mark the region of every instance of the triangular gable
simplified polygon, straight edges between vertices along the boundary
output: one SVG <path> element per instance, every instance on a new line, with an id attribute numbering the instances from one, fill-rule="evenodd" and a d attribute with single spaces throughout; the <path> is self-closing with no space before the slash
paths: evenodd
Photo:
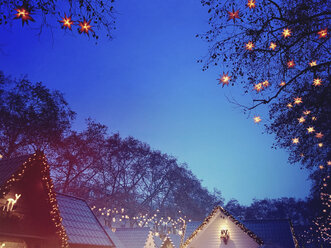
<path id="1" fill-rule="evenodd" d="M 228 212 L 220 206 L 216 206 L 212 211 L 205 219 L 202 223 L 190 236 L 184 243 L 182 247 L 184 248 L 188 247 L 191 243 L 196 241 L 199 237 L 212 222 L 216 220 L 216 218 L 220 216 L 220 217 L 225 219 L 226 221 L 229 220 L 231 224 L 232 223 L 240 230 L 256 243 L 260 247 L 263 243 L 262 239 L 260 239 L 257 235 L 247 228 L 239 221 Z M 230 241 L 231 239 L 231 232 L 230 234 Z"/>
<path id="2" fill-rule="evenodd" d="M 166 236 L 163 241 L 160 247 L 161 248 L 176 248 L 169 236 Z"/>
<path id="3" fill-rule="evenodd" d="M 115 232 L 115 234 L 126 248 L 134 248 L 155 247 L 154 238 L 153 240 L 153 235 L 149 228 L 117 228 Z"/>
<path id="4" fill-rule="evenodd" d="M 49 205 L 51 219 L 54 224 L 57 234 L 59 238 L 61 247 L 64 248 L 68 247 L 68 238 L 65 230 L 62 224 L 62 219 L 60 215 L 55 193 L 53 187 L 52 179 L 50 177 L 50 173 L 49 166 L 46 159 L 44 154 L 41 152 L 36 152 L 35 154 L 28 156 L 22 156 L 17 158 L 9 159 L 4 159 L 0 161 L 0 168 L 1 176 L 0 193 L 3 197 L 8 193 L 13 186 L 23 178 L 25 174 L 30 168 L 34 168 L 35 166 L 39 166 L 38 171 L 40 168 L 41 176 L 41 181 L 44 188 L 46 189 L 47 195 L 46 199 Z"/>

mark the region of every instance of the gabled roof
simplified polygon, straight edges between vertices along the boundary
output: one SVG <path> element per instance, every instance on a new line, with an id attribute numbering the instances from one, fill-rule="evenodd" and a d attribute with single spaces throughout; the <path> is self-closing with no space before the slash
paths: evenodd
<path id="1" fill-rule="evenodd" d="M 127 248 L 143 248 L 145 245 L 148 238 L 150 234 L 150 229 L 148 228 L 117 228 L 115 232 L 115 234 L 124 245 Z"/>
<path id="2" fill-rule="evenodd" d="M 250 230 L 242 223 L 234 217 L 228 212 L 223 208 L 219 206 L 216 206 L 212 211 L 205 219 L 201 225 L 196 229 L 184 243 L 183 246 L 184 248 L 188 246 L 189 244 L 198 233 L 205 228 L 205 227 L 213 218 L 218 212 L 219 211 L 226 216 L 236 225 L 245 233 L 250 237 L 257 243 L 261 246 L 263 244 L 263 240 L 256 235 L 255 233 Z"/>
<path id="3" fill-rule="evenodd" d="M 184 236 L 184 243 L 193 233 L 202 223 L 201 221 L 191 221 L 186 224 Z"/>
<path id="4" fill-rule="evenodd" d="M 62 216 L 62 223 L 66 231 L 69 241 L 68 239 L 69 244 L 76 244 L 97 246 L 104 247 L 115 247 L 112 241 L 95 216 L 85 201 L 81 199 L 63 194 L 57 193 L 57 199 L 59 207 L 61 218 Z"/>
<path id="5" fill-rule="evenodd" d="M 31 155 L 25 155 L 14 158 L 4 159 L 2 159 L 0 161 L 0 187 L 21 167 L 24 162 L 26 162 Z"/>
<path id="6" fill-rule="evenodd" d="M 4 195 L 8 193 L 12 187 L 24 177 L 25 173 L 36 166 L 40 169 L 41 177 L 41 182 L 44 187 L 46 191 L 46 200 L 49 205 L 51 218 L 54 224 L 62 248 L 68 247 L 68 238 L 65 230 L 63 226 L 59 211 L 55 193 L 53 189 L 53 185 L 52 181 L 50 177 L 50 172 L 49 165 L 43 153 L 39 151 L 31 155 L 26 155 L 13 158 L 0 160 L 0 194 Z"/>
<path id="7" fill-rule="evenodd" d="M 262 238 L 264 242 L 264 246 L 262 247 L 269 248 L 295 248 L 295 239 L 293 235 L 290 221 L 286 219 L 281 220 L 246 220 L 242 221 L 245 225 L 247 227 Z"/>
<path id="8" fill-rule="evenodd" d="M 115 232 L 112 231 L 109 227 L 105 226 L 104 227 L 104 228 L 106 231 L 108 235 L 111 239 L 115 245 L 116 247 L 117 248 L 126 248 L 124 244 L 121 241 L 116 235 Z"/>

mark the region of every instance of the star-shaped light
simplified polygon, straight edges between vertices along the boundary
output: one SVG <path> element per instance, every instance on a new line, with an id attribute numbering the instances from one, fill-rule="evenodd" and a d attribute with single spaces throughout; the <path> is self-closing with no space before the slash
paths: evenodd
<path id="1" fill-rule="evenodd" d="M 67 17 L 65 13 L 65 16 L 62 20 L 58 21 L 62 23 L 62 28 L 67 28 L 71 30 L 72 27 L 70 26 L 72 26 L 74 22 L 71 20 L 71 16 Z"/>
<path id="2" fill-rule="evenodd" d="M 271 41 L 269 48 L 273 50 L 275 50 L 277 46 L 276 43 L 272 42 Z"/>
<path id="3" fill-rule="evenodd" d="M 254 0 L 248 0 L 248 1 L 247 5 L 250 9 L 255 8 L 256 4 L 255 6 L 256 1 Z"/>
<path id="4" fill-rule="evenodd" d="M 255 123 L 258 123 L 262 121 L 260 120 L 262 120 L 260 116 L 256 116 L 253 118 Z"/>
<path id="5" fill-rule="evenodd" d="M 313 128 L 312 126 L 307 128 L 308 133 L 316 132 L 315 131 L 314 126 Z"/>
<path id="6" fill-rule="evenodd" d="M 86 21 L 84 17 L 84 21 L 83 22 L 79 22 L 79 26 L 80 26 L 79 32 L 81 33 L 85 32 L 84 33 L 88 34 L 92 29 L 91 30 L 92 26 L 90 25 L 91 19 L 90 21 Z"/>
<path id="7" fill-rule="evenodd" d="M 283 30 L 282 35 L 285 39 L 286 38 L 291 36 L 291 30 L 287 28 L 286 28 L 284 29 Z"/>
<path id="8" fill-rule="evenodd" d="M 283 81 L 278 85 L 283 86 L 285 86 L 287 84 Z"/>
<path id="9" fill-rule="evenodd" d="M 24 25 L 24 23 L 28 23 L 29 19 L 30 21 L 34 21 L 34 20 L 30 15 L 30 9 L 26 7 L 22 6 L 23 7 L 20 7 L 16 9 L 14 9 L 18 12 L 14 15 L 16 16 L 15 19 L 20 19 L 21 17 L 22 21 L 22 25 Z"/>
<path id="10" fill-rule="evenodd" d="M 288 103 L 287 106 L 288 108 L 292 108 L 293 107 L 292 103 Z"/>
<path id="11" fill-rule="evenodd" d="M 268 80 L 264 80 L 266 81 L 262 82 L 263 87 L 267 88 L 270 84 Z"/>
<path id="12" fill-rule="evenodd" d="M 295 98 L 294 99 L 294 104 L 298 105 L 302 103 L 302 98 L 301 97 L 297 97 Z"/>
<path id="13" fill-rule="evenodd" d="M 293 138 L 292 141 L 293 144 L 298 144 L 299 142 L 299 138 L 295 137 L 297 138 Z"/>
<path id="14" fill-rule="evenodd" d="M 253 50 L 254 46 L 254 43 L 250 41 L 247 43 L 246 42 L 246 46 L 245 44 L 247 50 L 251 50 L 249 51 Z"/>
<path id="15" fill-rule="evenodd" d="M 287 62 L 288 69 L 289 68 L 291 68 L 295 66 L 295 63 L 293 59 Z"/>
<path id="16" fill-rule="evenodd" d="M 298 118 L 298 122 L 301 123 L 305 122 L 306 119 L 302 116 L 303 117 Z"/>
<path id="17" fill-rule="evenodd" d="M 311 112 L 312 111 L 306 110 L 302 113 L 305 115 L 309 115 Z"/>
<path id="18" fill-rule="evenodd" d="M 316 121 L 317 119 L 314 115 L 312 118 L 313 121 Z"/>
<path id="19" fill-rule="evenodd" d="M 314 61 L 312 61 L 308 64 L 312 67 L 317 65 L 317 61 L 315 59 Z"/>
<path id="20" fill-rule="evenodd" d="M 320 147 L 323 147 L 323 143 L 321 142 L 322 143 L 318 143 L 319 148 Z"/>
<path id="21" fill-rule="evenodd" d="M 313 80 L 313 84 L 315 87 L 320 86 L 323 84 L 321 82 L 323 81 L 319 78 L 317 78 Z"/>
<path id="22" fill-rule="evenodd" d="M 324 169 L 324 166 L 323 165 L 319 165 L 319 169 L 322 169 L 320 170 Z"/>
<path id="23" fill-rule="evenodd" d="M 231 76 L 228 75 L 228 73 L 223 73 L 222 77 L 219 79 L 219 84 L 221 84 L 222 82 L 223 86 L 225 85 L 228 85 L 230 80 L 231 80 Z"/>
<path id="24" fill-rule="evenodd" d="M 331 166 L 331 161 L 327 161 L 327 165 L 330 166 Z"/>
<path id="25" fill-rule="evenodd" d="M 318 33 L 319 37 L 320 38 L 318 39 L 323 38 L 327 37 L 328 32 L 327 34 L 327 28 L 323 29 L 321 29 Z"/>
<path id="26" fill-rule="evenodd" d="M 263 88 L 263 87 L 262 83 L 259 83 L 254 85 L 254 89 L 258 92 L 260 92 Z"/>
<path id="27" fill-rule="evenodd" d="M 315 137 L 320 139 L 323 138 L 324 135 L 320 132 L 318 133 L 316 133 Z"/>
<path id="28" fill-rule="evenodd" d="M 239 14 L 239 10 L 236 11 L 232 10 L 232 12 L 228 11 L 229 16 L 228 21 L 232 19 L 234 22 L 234 24 L 236 19 L 240 19 Z"/>

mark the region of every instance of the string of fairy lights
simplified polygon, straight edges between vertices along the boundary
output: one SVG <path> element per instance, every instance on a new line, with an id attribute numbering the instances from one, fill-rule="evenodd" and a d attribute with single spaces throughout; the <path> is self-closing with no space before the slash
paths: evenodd
<path id="1" fill-rule="evenodd" d="M 182 236 L 185 223 L 192 221 L 182 214 L 182 211 L 178 211 L 178 217 L 174 218 L 169 216 L 164 216 L 158 209 L 153 213 L 146 213 L 144 214 L 140 213 L 136 215 L 132 216 L 127 213 L 128 211 L 124 208 L 105 208 L 107 207 L 99 208 L 94 206 L 90 209 L 98 216 L 99 216 L 105 220 L 105 224 L 114 231 L 116 231 L 116 228 L 125 227 L 149 227 L 155 236 L 164 236 L 173 233 Z"/>
<path id="2" fill-rule="evenodd" d="M 322 221 L 323 217 L 318 217 L 314 220 L 314 224 L 317 228 L 320 234 L 320 238 L 325 241 L 331 239 L 330 234 L 330 218 L 331 196 L 326 188 L 327 184 L 330 180 L 330 176 L 323 178 L 323 184 L 320 190 L 320 196 L 323 206 L 323 213 L 327 214 L 327 219 Z M 315 124 L 318 118 L 308 109 L 297 117 L 298 122 L 303 129 L 304 127 L 309 135 L 314 135 L 315 143 L 318 149 L 322 149 L 324 145 L 323 141 L 324 135 L 321 131 L 315 130 Z M 302 97 L 298 96 L 293 99 L 293 101 L 286 104 L 288 111 L 295 110 L 297 106 L 304 104 Z M 260 93 L 270 86 L 270 82 L 266 80 L 262 82 L 254 84 L 253 89 L 256 93 Z M 230 73 L 223 73 L 219 79 L 219 83 L 224 87 L 225 85 L 229 85 L 231 78 Z M 289 28 L 285 26 L 280 34 L 282 38 L 286 40 L 293 35 L 293 31 Z M 229 16 L 228 21 L 232 19 L 235 25 L 236 19 L 241 19 L 239 10 L 228 11 Z M 328 37 L 328 28 L 323 28 L 315 33 L 319 36 L 315 39 L 323 39 Z M 311 85 L 314 87 L 323 87 L 323 80 L 319 77 L 314 76 Z M 248 51 L 253 51 L 256 47 L 252 40 L 244 44 L 244 48 Z M 252 11 L 256 6 L 256 0 L 248 0 L 247 7 Z M 277 51 L 278 45 L 276 41 L 271 41 L 268 48 L 273 51 Z M 293 58 L 287 61 L 287 68 L 292 69 L 296 67 L 295 61 Z M 318 66 L 317 60 L 312 60 L 307 62 L 308 66 L 307 71 L 312 67 Z M 328 166 L 331 166 L 331 161 L 325 161 L 326 165 L 319 165 L 319 170 L 326 170 Z M 293 145 L 300 145 L 300 137 L 293 137 L 291 141 Z M 261 116 L 255 115 L 253 118 L 254 123 L 260 123 L 262 120 Z M 284 81 L 282 81 L 278 84 L 281 89 L 285 88 L 288 84 Z M 305 156 L 301 152 L 300 156 Z"/>

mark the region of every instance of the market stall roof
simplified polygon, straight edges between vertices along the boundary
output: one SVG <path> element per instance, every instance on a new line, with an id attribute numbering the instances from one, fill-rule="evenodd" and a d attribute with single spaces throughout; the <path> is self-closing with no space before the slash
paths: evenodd
<path id="1" fill-rule="evenodd" d="M 115 232 L 115 234 L 120 240 L 124 245 L 127 248 L 141 248 L 145 247 L 146 242 L 150 234 L 150 229 L 146 227 L 147 228 L 117 228 Z"/>
<path id="2" fill-rule="evenodd" d="M 290 221 L 288 219 L 284 219 L 268 220 L 264 219 L 262 220 L 246 220 L 242 221 L 245 226 L 256 234 L 263 239 L 264 243 L 264 248 L 274 247 L 285 248 L 292 248 L 296 247 L 296 241 Z"/>
<path id="3" fill-rule="evenodd" d="M 62 223 L 66 231 L 69 241 L 68 239 L 69 244 L 78 244 L 98 246 L 105 247 L 116 247 L 108 235 L 95 216 L 92 211 L 84 200 L 74 197 L 62 194 L 57 193 L 57 199 L 59 207 L 61 217 L 63 218 Z"/>

